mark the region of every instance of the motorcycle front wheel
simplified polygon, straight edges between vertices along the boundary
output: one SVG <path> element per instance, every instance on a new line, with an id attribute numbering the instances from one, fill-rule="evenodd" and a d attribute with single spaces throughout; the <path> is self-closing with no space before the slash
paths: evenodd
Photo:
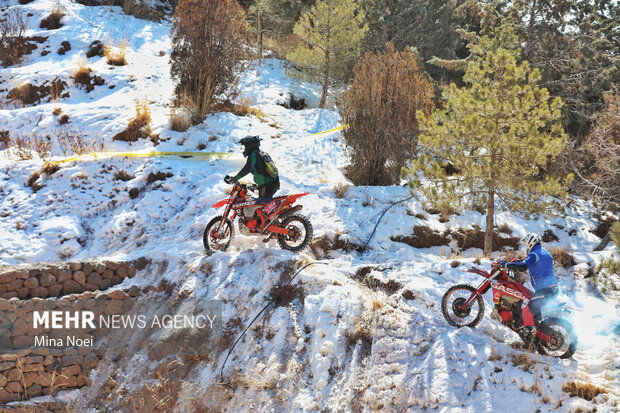
<path id="1" fill-rule="evenodd" d="M 234 239 L 234 229 L 232 223 L 229 219 L 222 216 L 216 216 L 207 225 L 203 235 L 203 244 L 206 251 L 225 251 Z"/>
<path id="2" fill-rule="evenodd" d="M 447 322 L 452 325 L 458 327 L 475 327 L 481 320 L 484 314 L 484 301 L 481 295 L 477 295 L 475 299 L 465 308 L 461 308 L 464 303 L 476 292 L 475 288 L 466 284 L 460 284 L 451 287 L 447 290 L 442 299 L 442 312 Z"/>

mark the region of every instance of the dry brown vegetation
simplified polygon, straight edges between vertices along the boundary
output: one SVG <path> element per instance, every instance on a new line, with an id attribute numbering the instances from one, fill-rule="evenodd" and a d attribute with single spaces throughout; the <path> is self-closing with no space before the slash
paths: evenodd
<path id="1" fill-rule="evenodd" d="M 52 10 L 52 12 L 40 21 L 40 28 L 50 30 L 54 30 L 59 28 L 63 26 L 61 21 L 65 14 L 61 7 L 57 7 Z"/>
<path id="2" fill-rule="evenodd" d="M 202 121 L 205 115 L 214 109 L 214 104 L 228 100 L 234 95 L 238 79 L 238 66 L 245 56 L 245 46 L 247 42 L 247 31 L 245 23 L 245 12 L 236 0 L 220 0 L 216 2 L 205 2 L 197 0 L 180 0 L 175 10 L 172 32 L 171 75 L 176 84 L 175 93 L 179 104 L 190 100 L 194 115 L 192 120 L 195 124 Z M 203 30 L 206 26 L 210 30 Z"/>
<path id="3" fill-rule="evenodd" d="M 401 168 L 417 151 L 418 122 L 416 115 L 417 111 L 421 111 L 428 115 L 433 107 L 431 100 L 433 88 L 419 68 L 417 56 L 408 48 L 401 52 L 396 51 L 392 44 L 388 42 L 384 53 L 368 53 L 355 65 L 353 82 L 343 95 L 341 103 L 341 114 L 344 122 L 350 126 L 343 131 L 344 140 L 352 157 L 352 163 L 347 169 L 348 177 L 357 185 L 387 185 L 396 183 L 400 175 Z"/>
<path id="4" fill-rule="evenodd" d="M 134 142 L 140 139 L 149 138 L 153 138 L 153 136 L 150 128 L 151 118 L 151 113 L 148 100 L 146 97 L 136 101 L 136 116 L 130 120 L 126 129 L 113 137 L 113 140 L 119 140 L 129 142 Z"/>
<path id="5" fill-rule="evenodd" d="M 591 401 L 597 396 L 608 392 L 608 390 L 602 387 L 598 386 L 594 384 L 589 381 L 583 380 L 576 380 L 565 383 L 562 387 L 562 390 L 567 393 L 572 397 L 579 397 L 589 401 Z"/>
<path id="6" fill-rule="evenodd" d="M 55 137 L 64 156 L 74 154 L 81 155 L 86 153 L 103 151 L 105 147 L 103 140 L 92 138 L 87 138 L 79 129 L 72 127 L 62 127 L 55 131 Z"/>
<path id="7" fill-rule="evenodd" d="M 39 36 L 27 37 L 23 36 L 27 28 L 25 19 L 21 10 L 12 8 L 0 18 L 0 62 L 5 67 L 20 63 L 25 55 L 29 54 L 38 47 L 35 43 L 42 43 L 48 38 Z"/>
<path id="8" fill-rule="evenodd" d="M 100 76 L 96 75 L 92 76 L 92 69 L 87 66 L 86 58 L 83 58 L 78 61 L 78 65 L 73 71 L 72 76 L 76 84 L 84 86 L 87 92 L 93 91 L 95 85 L 102 85 L 106 82 Z"/>
<path id="9" fill-rule="evenodd" d="M 351 187 L 351 185 L 344 184 L 342 183 L 338 183 L 333 189 L 334 194 L 336 198 L 340 199 L 344 198 L 346 194 Z"/>
<path id="10" fill-rule="evenodd" d="M 187 131 L 192 124 L 192 117 L 191 113 L 187 110 L 185 106 L 179 107 L 172 107 L 169 117 L 170 117 L 170 121 L 169 125 L 170 129 L 174 131 L 183 132 Z"/>
<path id="11" fill-rule="evenodd" d="M 448 245 L 452 240 L 456 240 L 458 248 L 462 250 L 470 248 L 483 248 L 485 232 L 478 228 L 468 229 L 447 230 L 442 233 L 435 231 L 427 226 L 414 226 L 412 236 L 391 236 L 392 241 L 402 242 L 416 248 L 423 248 Z M 503 237 L 494 232 L 493 235 L 493 249 L 499 251 L 506 247 L 514 249 L 518 247 L 519 237 Z"/>
<path id="12" fill-rule="evenodd" d="M 311 251 L 315 256 L 319 258 L 323 258 L 329 255 L 330 251 L 337 250 L 341 250 L 345 252 L 349 252 L 358 247 L 358 246 L 343 238 L 341 233 L 336 233 L 333 238 L 328 237 L 327 235 L 323 235 L 319 237 L 315 237 L 310 246 Z"/>
<path id="13" fill-rule="evenodd" d="M 106 58 L 109 65 L 116 66 L 123 66 L 127 64 L 126 58 L 126 54 L 128 46 L 127 38 L 123 38 L 117 42 L 111 41 L 109 45 L 107 45 L 103 48 L 103 52 Z"/>
<path id="14" fill-rule="evenodd" d="M 68 93 L 61 95 L 67 86 L 66 82 L 59 79 L 56 79 L 52 81 L 46 81 L 40 86 L 35 86 L 28 82 L 22 84 L 12 89 L 8 92 L 7 97 L 11 102 L 15 103 L 20 102 L 24 105 L 31 105 L 41 101 L 45 98 L 49 97 L 49 100 L 56 100 L 60 97 L 68 96 Z"/>
<path id="15" fill-rule="evenodd" d="M 564 268 L 569 268 L 577 264 L 571 251 L 563 247 L 558 246 L 554 248 L 549 251 L 553 258 L 555 264 L 560 266 Z"/>

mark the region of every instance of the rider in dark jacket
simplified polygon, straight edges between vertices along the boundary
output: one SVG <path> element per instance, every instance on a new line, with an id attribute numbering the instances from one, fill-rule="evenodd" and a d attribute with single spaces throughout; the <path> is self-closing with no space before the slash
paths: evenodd
<path id="1" fill-rule="evenodd" d="M 251 172 L 253 176 L 254 181 L 258 186 L 259 198 L 272 198 L 280 187 L 279 176 L 271 177 L 266 169 L 267 167 L 260 150 L 260 138 L 257 136 L 247 136 L 238 142 L 244 145 L 243 155 L 247 158 L 246 164 L 233 179 L 239 180 Z"/>
<path id="2" fill-rule="evenodd" d="M 542 320 L 542 308 L 550 301 L 554 299 L 558 296 L 559 292 L 558 282 L 554 274 L 553 259 L 550 253 L 542 247 L 540 235 L 532 233 L 528 233 L 520 240 L 520 244 L 525 246 L 528 255 L 525 260 L 513 261 L 506 265 L 507 268 L 515 271 L 522 271 L 529 270 L 531 283 L 535 291 L 532 298 L 529 303 L 528 306 L 534 318 L 534 321 L 537 327 Z M 531 335 L 535 334 L 535 327 L 528 333 Z"/>

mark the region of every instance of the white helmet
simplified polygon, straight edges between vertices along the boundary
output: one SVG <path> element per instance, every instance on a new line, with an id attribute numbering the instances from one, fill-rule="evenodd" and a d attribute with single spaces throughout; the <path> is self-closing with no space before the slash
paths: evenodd
<path id="1" fill-rule="evenodd" d="M 536 245 L 541 243 L 541 238 L 538 234 L 532 233 L 528 233 L 520 239 L 520 245 L 525 246 L 526 250 L 526 254 L 529 254 L 532 248 Z"/>

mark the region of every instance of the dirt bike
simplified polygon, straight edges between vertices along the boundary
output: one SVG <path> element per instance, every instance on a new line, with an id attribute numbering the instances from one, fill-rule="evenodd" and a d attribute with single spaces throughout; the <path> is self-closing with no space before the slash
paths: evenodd
<path id="1" fill-rule="evenodd" d="M 534 318 L 527 305 L 533 296 L 533 292 L 511 277 L 512 272 L 505 267 L 506 263 L 500 260 L 492 263 L 490 273 L 481 269 L 473 268 L 462 271 L 478 274 L 486 279 L 476 288 L 466 284 L 454 285 L 447 290 L 442 299 L 442 312 L 448 323 L 457 327 L 469 326 L 474 327 L 480 322 L 484 314 L 484 304 L 483 295 L 492 287 L 494 307 L 491 317 L 519 334 L 522 340 L 538 350 L 542 354 L 562 358 L 570 358 L 576 350 L 577 344 L 577 338 L 571 325 L 566 319 L 573 309 L 569 307 L 564 303 L 555 302 L 545 308 L 543 312 L 543 321 L 538 325 L 535 337 L 528 337 L 525 329 L 520 327 L 534 326 Z"/>
<path id="2" fill-rule="evenodd" d="M 203 237 L 203 244 L 207 251 L 225 251 L 234 239 L 235 234 L 233 222 L 238 215 L 238 230 L 245 235 L 267 235 L 263 242 L 276 238 L 281 248 L 293 251 L 299 251 L 306 247 L 312 239 L 313 229 L 309 220 L 304 216 L 295 213 L 302 209 L 301 205 L 293 206 L 294 201 L 310 193 L 294 194 L 265 199 L 251 197 L 248 191 L 256 191 L 257 185 L 244 185 L 230 176 L 226 182 L 234 185 L 229 197 L 214 204 L 211 208 L 218 208 L 226 206 L 223 215 L 214 217 L 207 225 Z"/>

